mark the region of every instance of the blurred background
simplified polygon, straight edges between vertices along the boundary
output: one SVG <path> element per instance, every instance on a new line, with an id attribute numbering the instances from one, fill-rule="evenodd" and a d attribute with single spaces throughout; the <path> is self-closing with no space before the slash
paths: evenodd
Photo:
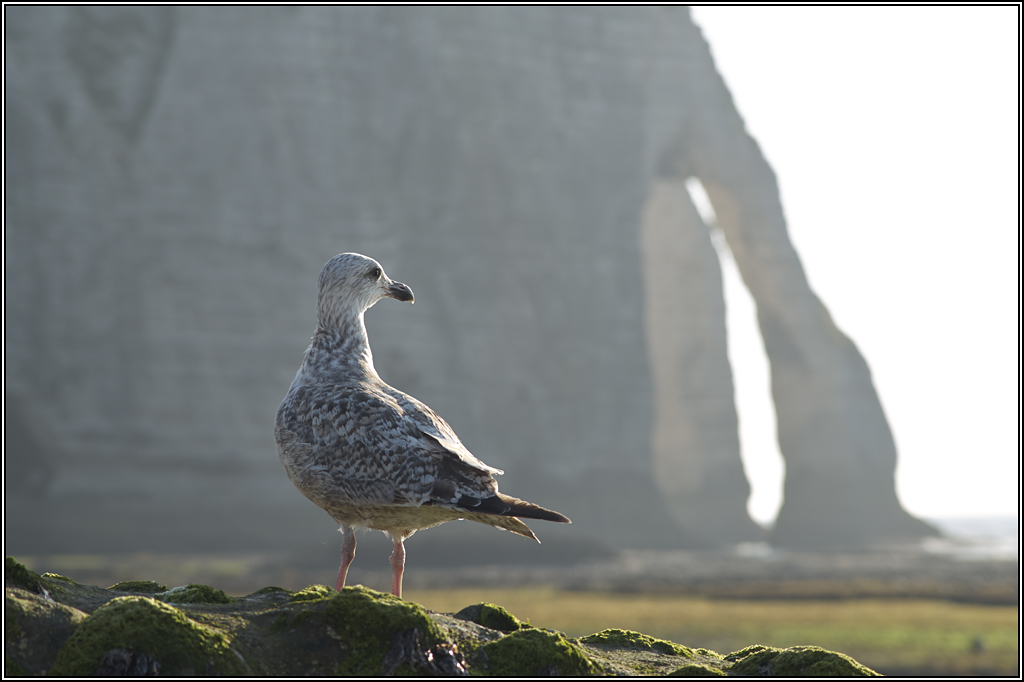
<path id="1" fill-rule="evenodd" d="M 408 542 L 407 596 L 439 611 L 494 600 L 535 624 L 579 634 L 620 626 L 724 652 L 752 644 L 817 644 L 842 651 L 883 672 L 1009 674 L 1016 669 L 1018 600 L 1019 176 L 1019 10 L 1015 8 L 429 8 L 5 7 L 5 11 L 5 551 L 33 568 L 104 586 L 123 579 L 210 583 L 240 595 L 272 583 L 292 589 L 333 580 L 340 540 L 330 519 L 290 486 L 275 455 L 272 422 L 314 328 L 315 279 L 325 260 L 342 251 L 365 252 L 417 293 L 416 307 L 380 304 L 366 316 L 377 369 L 385 380 L 437 409 L 478 457 L 505 470 L 501 489 L 568 514 L 571 527 L 535 524 L 542 546 L 461 522 L 432 529 Z M 388 585 L 390 542 L 373 532 L 362 537 L 351 579 L 380 589 Z"/>

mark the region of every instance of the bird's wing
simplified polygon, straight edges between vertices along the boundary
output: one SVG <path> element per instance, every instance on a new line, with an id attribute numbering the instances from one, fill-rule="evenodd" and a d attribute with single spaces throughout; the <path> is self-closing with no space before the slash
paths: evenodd
<path id="1" fill-rule="evenodd" d="M 428 406 L 414 398 L 396 390 L 392 389 L 396 394 L 401 406 L 406 414 L 413 420 L 420 431 L 438 444 L 465 466 L 474 469 L 490 474 L 504 474 L 502 470 L 488 465 L 477 458 L 465 447 L 448 423 Z"/>
<path id="2" fill-rule="evenodd" d="M 279 425 L 294 434 L 295 442 L 310 446 L 307 454 L 296 443 L 290 446 L 294 460 L 303 459 L 310 480 L 333 484 L 335 493 L 361 505 L 421 505 L 435 500 L 455 503 L 464 498 L 469 503 L 496 495 L 497 487 L 491 474 L 501 472 L 482 463 L 468 452 L 448 425 L 428 407 L 397 391 L 365 382 L 345 391 L 336 386 L 296 388 L 282 405 L 278 418 Z"/>
<path id="3" fill-rule="evenodd" d="M 449 424 L 428 406 L 413 397 L 385 385 L 389 393 L 399 404 L 408 424 L 414 424 L 420 435 L 419 445 L 429 452 L 435 465 L 433 472 L 435 480 L 429 492 L 430 503 L 487 514 L 505 515 L 511 511 L 511 505 L 499 494 L 494 475 L 505 473 L 479 460 L 464 446 Z"/>
<path id="4" fill-rule="evenodd" d="M 391 482 L 380 478 L 361 478 L 344 475 L 338 466 L 332 466 L 325 461 L 322 448 L 307 441 L 316 439 L 308 435 L 302 436 L 280 424 L 274 429 L 280 458 L 290 479 L 308 497 L 323 508 L 329 511 L 336 501 L 343 501 L 360 506 L 385 506 L 393 503 L 395 498 L 394 486 Z M 299 433 L 307 430 L 299 426 Z"/>

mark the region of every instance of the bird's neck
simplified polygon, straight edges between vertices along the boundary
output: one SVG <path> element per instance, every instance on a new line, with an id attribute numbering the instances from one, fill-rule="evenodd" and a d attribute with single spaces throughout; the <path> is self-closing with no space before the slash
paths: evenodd
<path id="1" fill-rule="evenodd" d="M 355 372 L 362 375 L 377 377 L 362 312 L 356 316 L 328 321 L 319 320 L 305 359 L 304 366 L 319 371 Z"/>

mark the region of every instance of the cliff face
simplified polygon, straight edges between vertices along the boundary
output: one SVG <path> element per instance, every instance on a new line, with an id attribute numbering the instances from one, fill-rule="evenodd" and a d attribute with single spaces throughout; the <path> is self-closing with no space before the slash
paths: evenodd
<path id="1" fill-rule="evenodd" d="M 770 359 L 781 443 L 787 466 L 786 500 L 774 537 L 781 544 L 857 544 L 918 536 L 928 530 L 901 511 L 894 490 L 895 450 L 864 361 L 811 292 L 785 230 L 775 179 L 743 125 L 685 8 L 95 8 L 9 7 L 7 43 L 7 398 L 20 416 L 13 493 L 47 482 L 18 541 L 31 551 L 209 544 L 221 548 L 226 529 L 238 546 L 303 545 L 329 523 L 286 482 L 274 452 L 271 422 L 313 329 L 316 274 L 330 255 L 347 250 L 369 254 L 417 292 L 414 309 L 378 305 L 366 320 L 381 377 L 436 408 L 478 457 L 507 471 L 501 489 L 565 511 L 576 523 L 540 533 L 561 542 L 609 540 L 637 548 L 719 545 L 760 538 L 748 516 L 726 347 L 720 274 L 708 234 L 684 190 L 686 177 L 702 179 L 757 307 Z M 463 529 L 440 528 L 437 543 L 454 542 Z M 137 532 L 156 523 L 162 530 L 158 543 Z M 198 516 L 218 518 L 206 540 Z"/>

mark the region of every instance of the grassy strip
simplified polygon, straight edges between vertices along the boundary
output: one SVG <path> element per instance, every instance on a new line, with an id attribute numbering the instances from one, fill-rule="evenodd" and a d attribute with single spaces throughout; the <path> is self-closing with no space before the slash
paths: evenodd
<path id="1" fill-rule="evenodd" d="M 693 647 L 704 647 L 724 654 L 754 643 L 778 647 L 813 645 L 845 653 L 879 672 L 891 674 L 1016 675 L 1018 663 L 1017 607 L 991 606 L 918 599 L 786 600 L 715 600 L 684 595 L 618 594 L 527 589 L 480 589 L 409 591 L 405 597 L 435 611 L 454 612 L 471 603 L 485 601 L 500 603 L 519 619 L 579 637 L 608 628 L 632 630 Z"/>

